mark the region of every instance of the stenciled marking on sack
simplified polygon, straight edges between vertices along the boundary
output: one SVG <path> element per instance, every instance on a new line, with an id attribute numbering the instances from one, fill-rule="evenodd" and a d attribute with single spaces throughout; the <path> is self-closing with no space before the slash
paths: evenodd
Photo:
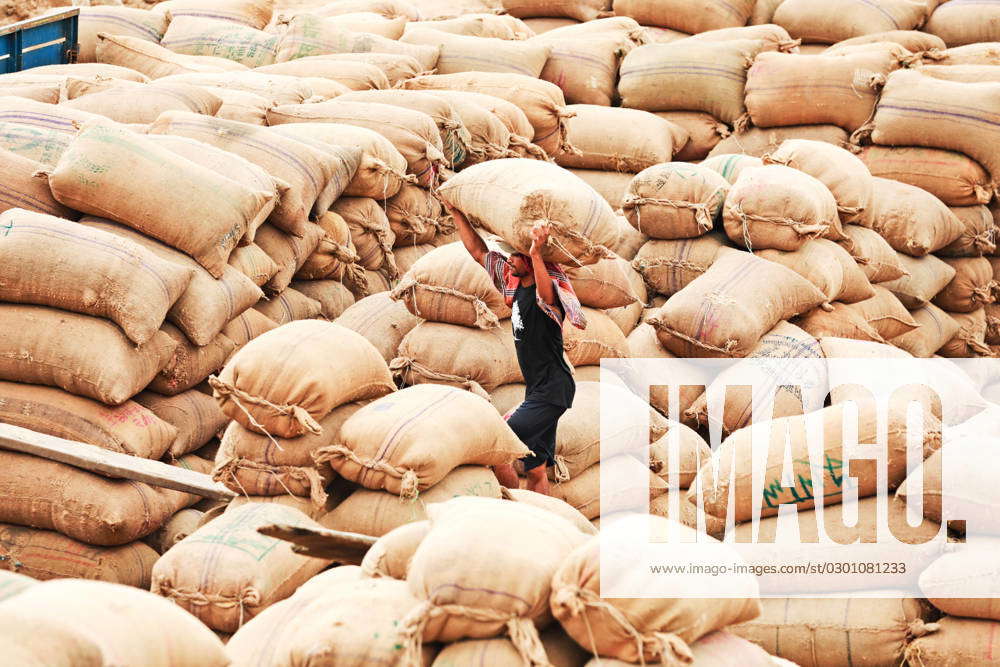
<path id="1" fill-rule="evenodd" d="M 0 235 L 4 236 L 4 237 L 8 236 L 15 226 L 12 220 L 4 225 L 0 225 Z"/>
<path id="2" fill-rule="evenodd" d="M 784 486 L 779 478 L 771 482 L 763 489 L 763 499 L 767 508 L 776 508 L 783 504 L 777 500 L 782 493 L 790 494 L 795 503 L 802 503 L 814 499 L 812 477 L 806 477 L 801 474 L 796 474 L 796 479 L 791 487 Z M 835 485 L 836 489 L 824 494 L 824 497 L 839 496 L 846 489 L 855 488 L 854 478 L 849 478 L 845 487 L 843 472 L 844 468 L 843 460 L 832 457 L 828 454 L 824 454 L 825 462 L 820 469 L 823 476 L 827 477 Z M 809 467 L 812 463 L 807 459 L 793 459 L 793 464 L 801 464 Z"/>

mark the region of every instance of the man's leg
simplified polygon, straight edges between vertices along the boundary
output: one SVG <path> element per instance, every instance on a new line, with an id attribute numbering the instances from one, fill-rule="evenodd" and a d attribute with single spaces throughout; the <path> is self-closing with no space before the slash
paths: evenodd
<path id="1" fill-rule="evenodd" d="M 518 489 L 520 485 L 518 476 L 513 465 L 510 464 L 494 465 L 492 469 L 500 485 L 509 489 Z"/>
<path id="2" fill-rule="evenodd" d="M 531 491 L 545 495 L 550 495 L 550 488 L 547 471 L 549 466 L 543 464 L 527 471 L 527 489 Z"/>
<path id="3" fill-rule="evenodd" d="M 532 448 L 538 456 L 530 460 L 525 458 L 525 468 L 528 479 L 527 489 L 545 495 L 550 495 L 550 487 L 548 477 L 548 468 L 555 463 L 554 459 L 556 448 L 556 432 L 559 419 L 565 410 L 555 406 L 545 406 L 545 420 L 548 425 L 546 429 L 536 436 L 533 442 Z"/>
<path id="4" fill-rule="evenodd" d="M 526 473 L 530 468 L 546 462 L 546 455 L 535 451 L 538 446 L 536 442 L 538 435 L 545 431 L 550 424 L 547 415 L 547 405 L 531 400 L 522 402 L 512 414 L 507 418 L 507 424 L 522 443 L 534 453 L 524 458 Z M 519 480 L 512 464 L 493 466 L 493 471 L 502 486 L 515 489 L 519 488 Z"/>

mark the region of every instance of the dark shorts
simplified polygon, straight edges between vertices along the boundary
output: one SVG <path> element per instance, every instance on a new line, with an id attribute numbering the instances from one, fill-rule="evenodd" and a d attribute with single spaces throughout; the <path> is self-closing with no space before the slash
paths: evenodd
<path id="1" fill-rule="evenodd" d="M 531 450 L 532 454 L 522 459 L 525 472 L 542 465 L 554 465 L 555 460 L 557 424 L 566 408 L 539 401 L 529 399 L 520 404 L 507 419 L 507 423 L 520 440 Z"/>

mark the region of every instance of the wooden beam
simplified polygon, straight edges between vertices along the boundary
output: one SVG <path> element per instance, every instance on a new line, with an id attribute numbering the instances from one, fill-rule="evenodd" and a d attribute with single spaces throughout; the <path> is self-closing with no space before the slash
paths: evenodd
<path id="1" fill-rule="evenodd" d="M 258 532 L 266 536 L 291 542 L 295 552 L 303 555 L 330 560 L 346 565 L 359 565 L 368 551 L 375 542 L 377 538 L 365 535 L 322 528 L 315 529 L 306 527 L 282 524 L 273 524 L 258 528 Z"/>
<path id="2" fill-rule="evenodd" d="M 51 436 L 13 425 L 0 423 L 0 448 L 25 453 L 66 464 L 109 477 L 127 479 L 218 500 L 229 500 L 237 495 L 203 473 L 156 461 L 104 449 L 93 445 Z"/>

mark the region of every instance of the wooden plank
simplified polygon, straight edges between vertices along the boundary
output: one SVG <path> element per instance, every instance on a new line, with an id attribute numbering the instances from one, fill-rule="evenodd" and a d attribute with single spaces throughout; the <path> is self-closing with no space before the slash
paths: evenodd
<path id="1" fill-rule="evenodd" d="M 293 543 L 293 551 L 304 555 L 331 560 L 346 565 L 359 565 L 367 552 L 375 542 L 376 538 L 361 534 L 339 531 L 323 528 L 318 529 L 284 524 L 274 524 L 258 528 L 258 532 L 266 536 Z"/>
<path id="2" fill-rule="evenodd" d="M 73 466 L 108 477 L 127 479 L 218 500 L 232 499 L 236 494 L 203 473 L 160 462 L 103 449 L 94 445 L 59 438 L 12 425 L 0 423 L 0 448 L 26 453 Z"/>

